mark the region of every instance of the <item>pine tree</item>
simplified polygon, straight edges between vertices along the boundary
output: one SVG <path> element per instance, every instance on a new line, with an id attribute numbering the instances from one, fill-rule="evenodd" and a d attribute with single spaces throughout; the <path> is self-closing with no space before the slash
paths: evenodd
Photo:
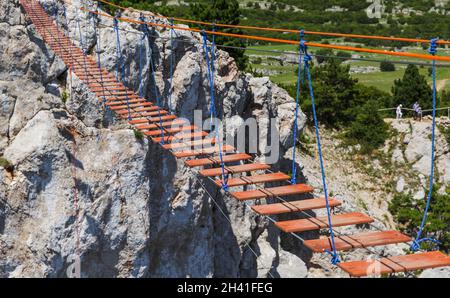
<path id="1" fill-rule="evenodd" d="M 393 101 L 395 106 L 401 104 L 405 107 L 411 107 L 417 101 L 423 109 L 427 109 L 431 108 L 432 104 L 432 92 L 431 88 L 428 84 L 424 76 L 420 74 L 417 66 L 409 64 L 402 79 L 396 80 L 392 89 L 393 97 L 394 97 Z"/>
<path id="2" fill-rule="evenodd" d="M 206 22 L 227 24 L 232 25 L 238 25 L 240 21 L 240 13 L 239 2 L 236 0 L 214 0 L 209 3 L 196 3 L 190 4 L 190 12 L 192 18 Z M 228 48 L 227 51 L 235 60 L 240 69 L 245 69 L 248 59 L 245 55 L 245 49 Z M 241 39 L 217 35 L 216 38 L 216 43 L 221 45 L 234 47 L 245 48 L 245 42 Z M 216 28 L 222 32 L 237 34 L 243 34 L 242 30 L 234 28 Z M 203 28 L 206 30 L 210 30 L 213 28 Z"/>

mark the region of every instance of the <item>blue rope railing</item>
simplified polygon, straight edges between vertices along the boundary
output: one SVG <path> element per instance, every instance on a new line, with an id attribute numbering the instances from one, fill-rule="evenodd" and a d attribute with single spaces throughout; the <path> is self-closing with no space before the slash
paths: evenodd
<path id="1" fill-rule="evenodd" d="M 211 129 L 212 131 L 213 122 L 214 120 L 214 127 L 216 142 L 219 148 L 219 155 L 221 167 L 222 174 L 222 178 L 221 182 L 223 190 L 227 192 L 229 188 L 228 185 L 228 176 L 225 172 L 225 163 L 224 163 L 220 132 L 220 128 L 218 124 L 217 117 L 217 113 L 215 101 L 215 91 L 213 67 L 215 56 L 213 52 L 213 48 L 211 48 L 211 59 L 210 61 L 208 46 L 208 41 L 206 32 L 204 30 L 200 33 L 203 37 L 203 48 L 205 53 L 205 57 L 207 65 L 208 74 L 210 89 L 211 103 L 210 107 L 211 119 Z"/>
<path id="2" fill-rule="evenodd" d="M 114 21 L 114 29 L 116 33 L 116 41 L 117 45 L 116 50 L 116 54 L 118 62 L 117 61 L 116 78 L 117 82 L 120 82 L 119 75 L 120 72 L 121 74 L 122 83 L 126 86 L 125 73 L 125 67 L 123 61 L 123 55 L 122 55 L 120 38 L 119 23 L 118 18 L 122 17 L 121 16 L 121 12 L 119 11 L 115 14 Z M 128 93 L 126 90 L 125 95 L 128 112 L 128 120 L 131 121 L 132 119 L 131 115 L 131 111 L 129 103 L 129 98 Z"/>
<path id="3" fill-rule="evenodd" d="M 100 80 L 102 88 L 103 103 L 106 104 L 107 100 L 105 92 L 105 88 L 103 78 L 101 59 L 101 39 L 96 22 L 95 15 L 92 15 L 92 20 L 94 31 L 94 37 L 96 41 L 97 47 L 96 45 L 97 59 L 97 63 L 100 75 Z M 99 2 L 97 9 L 97 12 L 100 8 L 100 4 Z M 107 109 L 107 105 L 105 105 L 106 107 Z"/>
<path id="4" fill-rule="evenodd" d="M 302 54 L 301 43 L 304 37 L 304 32 L 302 29 L 300 32 L 299 50 L 298 65 L 297 87 L 296 92 L 296 102 L 295 115 L 293 135 L 293 148 L 292 167 L 292 171 L 291 184 L 297 184 L 297 175 L 296 154 L 296 148 L 298 129 L 298 125 L 299 103 L 299 99 L 301 94 L 302 74 L 301 70 L 302 66 Z"/>
<path id="5" fill-rule="evenodd" d="M 77 27 L 79 32 L 80 44 L 82 50 L 85 55 L 88 53 L 87 52 L 87 45 L 85 44 L 85 40 L 83 39 L 83 35 L 80 23 L 80 18 L 78 12 L 76 14 L 76 19 Z M 86 77 L 87 82 L 89 85 L 89 77 L 87 69 L 87 66 L 86 57 L 84 56 L 83 62 L 84 60 L 84 69 Z"/>
<path id="6" fill-rule="evenodd" d="M 170 37 L 171 50 L 170 65 L 170 77 L 169 82 L 168 101 L 168 105 L 169 111 L 171 114 L 174 110 L 172 106 L 173 81 L 174 71 L 175 56 L 174 41 L 173 37 L 174 29 L 173 30 L 174 25 L 174 21 L 175 20 L 171 19 L 170 24 L 171 24 Z"/>
<path id="7" fill-rule="evenodd" d="M 327 217 L 331 242 L 331 250 L 325 250 L 326 253 L 330 254 L 332 258 L 331 261 L 333 265 L 339 264 L 340 260 L 339 256 L 337 253 L 335 243 L 335 237 L 332 225 L 330 204 L 329 203 L 329 199 L 326 180 L 321 142 L 315 103 L 314 92 L 311 77 L 310 66 L 309 64 L 312 59 L 308 52 L 308 48 L 304 39 L 302 39 L 300 43 L 300 48 L 303 53 L 304 57 L 304 62 L 306 75 L 307 75 L 310 98 L 312 105 L 312 109 L 314 121 L 315 131 L 319 156 L 320 165 L 323 188 L 326 203 Z"/>
<path id="8" fill-rule="evenodd" d="M 436 108 L 437 88 L 436 83 L 437 71 L 436 62 L 437 61 L 433 60 L 432 69 L 432 103 L 433 107 L 432 118 L 432 134 L 431 143 L 432 141 L 431 150 L 431 166 L 429 182 L 429 188 L 427 196 L 426 206 L 420 227 L 416 237 L 411 246 L 411 251 L 416 251 L 420 249 L 421 243 L 426 242 L 432 242 L 436 244 L 440 244 L 440 242 L 434 239 L 427 237 L 421 238 L 425 225 L 426 224 L 432 197 L 434 183 L 435 161 L 435 150 L 436 128 Z M 430 40 L 430 47 L 428 52 L 432 55 L 437 55 L 437 44 L 438 38 Z"/>
<path id="9" fill-rule="evenodd" d="M 161 100 L 159 95 L 155 72 L 156 74 L 156 68 L 153 59 L 153 52 L 150 48 L 150 52 L 149 63 L 150 65 L 152 78 L 154 83 L 153 85 L 154 89 L 154 94 L 156 97 L 156 104 L 158 108 L 159 124 L 161 132 L 161 142 L 160 142 L 163 146 L 165 143 L 165 135 L 162 118 L 161 109 Z M 145 18 L 142 14 L 140 17 L 141 22 L 143 23 L 141 27 L 141 31 L 143 31 L 143 40 L 147 40 L 148 39 L 150 35 L 150 31 L 147 23 Z"/>

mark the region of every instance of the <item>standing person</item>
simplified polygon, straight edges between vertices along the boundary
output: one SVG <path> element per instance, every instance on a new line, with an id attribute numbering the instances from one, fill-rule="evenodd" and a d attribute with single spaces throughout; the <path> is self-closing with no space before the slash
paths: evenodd
<path id="1" fill-rule="evenodd" d="M 397 115 L 396 119 L 401 119 L 403 115 L 402 112 L 402 104 L 401 104 L 397 107 L 396 112 L 396 117 Z"/>
<path id="2" fill-rule="evenodd" d="M 420 106 L 418 106 L 417 111 L 417 116 L 420 122 L 421 120 L 422 122 L 422 114 L 423 116 L 422 110 Z"/>
<path id="3" fill-rule="evenodd" d="M 419 106 L 418 102 L 415 102 L 412 108 L 413 110 L 413 116 L 414 120 L 417 120 L 418 116 L 418 110 Z"/>

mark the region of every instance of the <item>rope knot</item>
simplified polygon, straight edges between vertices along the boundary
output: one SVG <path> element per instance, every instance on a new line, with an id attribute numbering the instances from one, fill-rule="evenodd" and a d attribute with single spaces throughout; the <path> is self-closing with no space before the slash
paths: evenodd
<path id="1" fill-rule="evenodd" d="M 304 56 L 304 63 L 306 64 L 310 62 L 311 60 L 312 62 L 312 58 L 307 52 Z"/>
<path id="2" fill-rule="evenodd" d="M 440 38 L 435 38 L 430 40 L 430 47 L 428 51 L 431 55 L 435 55 L 437 54 L 437 50 L 438 46 L 437 43 L 439 39 Z"/>
<path id="3" fill-rule="evenodd" d="M 300 50 L 305 53 L 306 53 L 307 49 L 306 41 L 302 39 L 301 38 L 300 45 Z"/>
<path id="4" fill-rule="evenodd" d="M 420 243 L 416 240 L 414 240 L 411 245 L 410 248 L 413 252 L 415 252 L 419 250 L 420 248 Z"/>
<path id="5" fill-rule="evenodd" d="M 331 263 L 334 265 L 336 265 L 341 262 L 339 257 L 337 253 L 332 252 L 329 250 L 325 250 L 326 254 L 327 253 L 332 256 Z"/>
<path id="6" fill-rule="evenodd" d="M 423 238 L 421 239 L 415 239 L 412 243 L 410 249 L 415 252 L 419 250 L 420 250 L 422 241 L 423 242 L 431 242 L 437 245 L 441 245 L 441 241 L 440 243 L 438 240 L 431 238 Z"/>

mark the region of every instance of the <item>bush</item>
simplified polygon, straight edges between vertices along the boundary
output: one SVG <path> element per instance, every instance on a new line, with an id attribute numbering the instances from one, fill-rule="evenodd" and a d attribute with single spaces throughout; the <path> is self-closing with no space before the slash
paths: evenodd
<path id="1" fill-rule="evenodd" d="M 383 145 L 389 135 L 388 130 L 388 125 L 383 120 L 381 116 L 378 112 L 378 103 L 372 100 L 366 103 L 360 108 L 356 109 L 356 119 L 350 125 L 344 135 L 350 143 L 357 143 L 361 145 L 361 153 L 369 153 Z"/>
<path id="2" fill-rule="evenodd" d="M 64 104 L 66 103 L 69 97 L 69 95 L 67 91 L 65 89 L 61 94 L 61 99 Z"/>
<path id="3" fill-rule="evenodd" d="M 380 64 L 380 70 L 383 72 L 392 72 L 396 70 L 396 68 L 394 64 L 388 61 L 382 61 Z"/>
<path id="4" fill-rule="evenodd" d="M 446 140 L 449 146 L 450 146 L 450 127 L 446 127 L 446 128 L 442 126 L 439 126 L 440 133 L 441 132 L 444 136 L 444 137 Z"/>
<path id="5" fill-rule="evenodd" d="M 0 167 L 2 167 L 6 170 L 10 172 L 12 172 L 14 167 L 13 166 L 8 160 L 2 157 L 0 157 Z"/>
<path id="6" fill-rule="evenodd" d="M 338 60 L 342 62 L 345 61 L 350 60 L 352 58 L 352 54 L 348 52 L 340 51 L 335 55 L 339 58 Z"/>
<path id="7" fill-rule="evenodd" d="M 327 62 L 331 59 L 333 59 L 329 57 L 332 56 L 333 56 L 333 51 L 330 49 L 320 49 L 315 52 L 315 57 L 318 63 L 321 64 L 325 62 Z"/>
<path id="8" fill-rule="evenodd" d="M 252 63 L 258 65 L 262 64 L 262 59 L 261 57 L 257 57 L 255 58 L 254 58 L 252 62 L 254 62 Z"/>
<path id="9" fill-rule="evenodd" d="M 142 131 L 135 129 L 134 131 L 134 135 L 136 139 L 141 140 L 144 138 L 144 135 Z"/>
<path id="10" fill-rule="evenodd" d="M 438 194 L 436 190 L 440 188 L 439 184 L 434 186 L 426 225 L 422 237 L 432 237 L 441 242 L 441 249 L 448 250 L 450 247 L 450 188 L 447 189 L 445 194 Z M 426 204 L 426 198 L 416 200 L 409 194 L 397 194 L 389 204 L 389 210 L 400 225 L 401 230 L 413 236 L 416 231 L 420 226 Z"/>

